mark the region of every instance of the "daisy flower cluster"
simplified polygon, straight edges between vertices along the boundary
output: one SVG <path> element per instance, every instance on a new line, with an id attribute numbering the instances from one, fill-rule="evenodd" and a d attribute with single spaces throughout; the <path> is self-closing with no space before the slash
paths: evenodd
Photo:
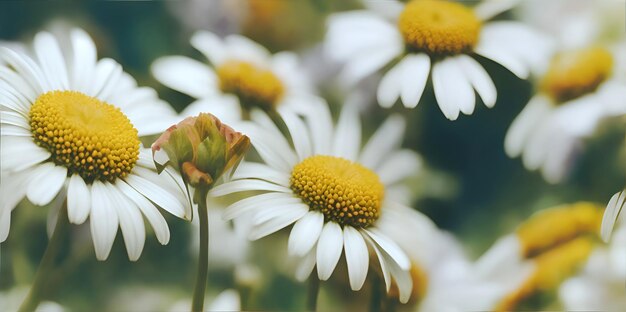
<path id="1" fill-rule="evenodd" d="M 556 0 L 552 1 L 356 0 L 351 1 L 219 0 L 178 3 L 92 3 L 70 8 L 53 2 L 37 7 L 15 2 L 0 5 L 0 310 L 21 311 L 210 311 L 267 310 L 444 311 L 621 310 L 626 304 L 626 251 L 625 190 L 609 196 L 624 185 L 624 147 L 626 107 L 626 15 L 622 1 Z"/>

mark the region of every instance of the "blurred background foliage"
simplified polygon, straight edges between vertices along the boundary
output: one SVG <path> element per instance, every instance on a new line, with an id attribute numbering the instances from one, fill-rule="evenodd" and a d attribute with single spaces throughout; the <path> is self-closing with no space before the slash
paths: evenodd
<path id="1" fill-rule="evenodd" d="M 374 93 L 363 92 L 364 126 L 366 135 L 371 134 L 390 112 L 400 113 L 409 120 L 404 145 L 422 154 L 429 168 L 423 177 L 413 179 L 411 187 L 418 195 L 413 206 L 431 217 L 440 227 L 455 233 L 473 259 L 485 251 L 497 238 L 514 230 L 515 226 L 535 211 L 555 205 L 582 200 L 603 203 L 625 184 L 622 151 L 624 127 L 620 119 L 605 124 L 587 144 L 585 150 L 574 160 L 571 177 L 559 185 L 548 185 L 537 172 L 527 172 L 519 159 L 510 159 L 504 154 L 503 143 L 506 130 L 533 93 L 533 83 L 520 80 L 495 63 L 482 59 L 498 90 L 498 102 L 492 110 L 478 104 L 476 113 L 454 122 L 446 120 L 435 103 L 432 86 L 428 87 L 420 105 L 412 110 L 397 106 L 387 111 L 375 105 Z M 200 1 L 102 2 L 98 1 L 0 1 L 0 40 L 30 43 L 34 34 L 43 29 L 55 32 L 75 26 L 83 28 L 96 40 L 100 57 L 110 57 L 116 60 L 143 85 L 152 87 L 179 111 L 192 102 L 191 98 L 158 84 L 150 74 L 150 64 L 160 56 L 178 54 L 203 59 L 187 42 L 196 29 L 207 29 L 222 35 L 238 31 L 268 47 L 271 51 L 292 50 L 299 52 L 313 72 L 332 66 L 319 60 L 319 45 L 324 33 L 324 19 L 330 13 L 359 7 L 358 1 L 306 0 L 219 0 Z M 132 302 L 144 297 L 159 301 L 138 291 L 143 286 L 161 290 L 175 298 L 190 298 L 195 272 L 195 258 L 190 250 L 192 225 L 167 215 L 172 238 L 167 246 L 160 246 L 153 236 L 148 237 L 142 257 L 135 263 L 129 262 L 119 234 L 108 261 L 99 262 L 95 259 L 87 227 L 72 226 L 72 239 L 67 238 L 65 262 L 59 263 L 49 295 L 71 309 L 84 310 L 95 307 L 104 310 L 117 310 L 119 300 Z M 25 208 L 14 211 L 10 238 L 1 246 L 0 291 L 31 282 L 46 245 L 46 218 L 51 209 L 33 206 L 23 201 Z M 293 281 L 288 270 L 284 269 L 286 236 L 254 243 L 250 258 L 260 268 L 262 285 L 256 285 L 247 297 L 249 309 L 280 310 L 302 310 L 306 287 Z M 210 275 L 210 293 L 216 294 L 223 289 L 235 286 L 234 277 L 228 270 L 211 270 Z M 347 97 L 332 82 L 322 81 L 319 92 L 332 104 L 334 112 Z M 346 286 L 331 291 L 346 291 L 346 296 L 364 296 L 351 293 Z M 339 279 L 346 274 L 336 273 L 333 278 Z"/>

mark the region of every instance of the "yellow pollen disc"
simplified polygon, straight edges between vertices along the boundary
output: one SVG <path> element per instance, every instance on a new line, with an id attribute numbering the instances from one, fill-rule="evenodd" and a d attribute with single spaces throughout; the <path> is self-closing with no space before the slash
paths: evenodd
<path id="1" fill-rule="evenodd" d="M 497 306 L 496 311 L 512 311 L 519 310 L 519 304 L 537 293 L 554 291 L 566 279 L 574 274 L 581 267 L 593 250 L 594 242 L 592 238 L 586 237 L 579 237 L 556 248 L 550 250 L 533 259 L 535 266 L 534 271 L 522 285 L 519 289 L 505 297 Z"/>
<path id="2" fill-rule="evenodd" d="M 613 67 L 613 58 L 610 52 L 603 48 L 599 47 L 588 48 L 560 53 L 554 57 L 546 74 L 541 83 L 542 90 L 548 94 L 555 100 L 560 103 L 576 98 L 596 90 L 600 84 L 606 80 L 610 75 Z"/>
<path id="3" fill-rule="evenodd" d="M 243 105 L 249 108 L 254 107 L 259 107 L 265 110 L 269 110 L 274 109 L 284 92 L 284 86 L 278 77 L 271 71 L 258 67 L 252 63 L 241 61 L 231 60 L 224 63 L 216 69 L 217 75 L 219 79 L 220 88 L 223 92 L 235 94 L 240 100 Z"/>
<path id="4" fill-rule="evenodd" d="M 113 181 L 117 178 L 127 176 L 131 171 L 138 158 L 140 142 L 137 131 L 126 116 L 118 108 L 97 99 L 75 91 L 51 91 L 39 96 L 31 108 L 29 113 L 31 129 L 35 143 L 51 152 L 51 159 L 58 165 L 62 165 L 68 168 L 70 175 L 76 173 L 89 183 L 95 180 L 108 181 Z"/>
<path id="5" fill-rule="evenodd" d="M 541 211 L 533 216 L 527 221 L 519 226 L 517 230 L 517 235 L 520 241 L 522 248 L 522 254 L 526 257 L 532 257 L 546 250 L 582 235 L 597 235 L 602 221 L 603 211 L 603 207 L 595 204 L 584 202 L 557 207 Z"/>
<path id="6" fill-rule="evenodd" d="M 378 219 L 384 194 L 384 187 L 375 173 L 359 164 L 342 158 L 330 156 L 322 156 L 318 155 L 307 158 L 294 167 L 290 179 L 291 188 L 311 209 L 321 211 L 327 220 L 335 221 L 341 225 L 348 225 L 361 228 L 369 226 Z"/>
<path id="7" fill-rule="evenodd" d="M 407 46 L 412 49 L 425 52 L 431 55 L 453 55 L 471 51 L 478 41 L 481 23 L 473 11 L 461 4 L 445 1 L 423 0 L 415 0 L 406 4 L 404 11 L 399 15 L 398 26 Z"/>

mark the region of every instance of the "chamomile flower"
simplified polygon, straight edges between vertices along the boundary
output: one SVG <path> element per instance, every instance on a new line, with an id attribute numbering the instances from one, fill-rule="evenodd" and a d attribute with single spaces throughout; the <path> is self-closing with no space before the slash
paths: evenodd
<path id="1" fill-rule="evenodd" d="M 330 278 L 344 250 L 351 288 L 359 291 L 365 280 L 369 266 L 370 250 L 377 256 L 389 291 L 392 277 L 398 285 L 400 302 L 407 302 L 411 293 L 412 283 L 409 272 L 411 264 L 405 252 L 387 235 L 386 230 L 394 228 L 397 220 L 414 220 L 414 224 L 431 226 L 430 221 L 419 213 L 394 201 L 394 187 L 404 178 L 415 173 L 421 163 L 419 157 L 411 151 L 397 149 L 403 136 L 404 122 L 399 116 L 391 116 L 362 148 L 360 122 L 355 106 L 345 104 L 338 123 L 334 128 L 328 106 L 324 103 L 308 106 L 301 119 L 286 107 L 278 110 L 290 133 L 293 147 L 266 114 L 257 110 L 252 112 L 253 123 L 245 123 L 241 129 L 248 133 L 255 148 L 266 164 L 243 162 L 233 176 L 232 181 L 215 187 L 212 192 L 214 197 L 244 191 L 260 191 L 264 193 L 235 202 L 225 210 L 224 218 L 229 219 L 250 215 L 253 223 L 249 238 L 258 239 L 292 225 L 288 246 L 289 253 L 302 258 L 295 276 L 301 280 L 307 279 L 316 265 L 319 279 L 326 280 Z M 418 229 L 406 228 L 407 233 Z"/>
<path id="2" fill-rule="evenodd" d="M 272 55 L 262 46 L 245 37 L 238 35 L 230 35 L 222 39 L 207 31 L 199 31 L 191 37 L 191 45 L 208 58 L 208 64 L 183 56 L 168 56 L 157 59 L 152 66 L 152 74 L 163 84 L 197 99 L 181 113 L 184 117 L 196 115 L 201 112 L 209 112 L 228 124 L 234 124 L 241 119 L 242 113 L 254 107 L 270 111 L 282 106 L 306 105 L 311 89 L 310 83 L 299 63 L 298 57 L 290 52 L 282 52 Z"/>
<path id="3" fill-rule="evenodd" d="M 119 226 L 122 232 L 130 260 L 138 260 L 145 241 L 144 215 L 152 227 L 160 243 L 165 244 L 169 241 L 169 231 L 166 221 L 155 205 L 179 217 L 189 217 L 191 209 L 180 181 L 170 176 L 160 176 L 156 173 L 150 150 L 142 147 L 139 137 L 159 133 L 175 120 L 175 113 L 166 103 L 160 100 L 152 89 L 139 87 L 131 76 L 123 72 L 121 66 L 111 59 L 96 60 L 96 46 L 89 36 L 79 28 L 71 31 L 71 48 L 67 51 L 62 50 L 54 36 L 45 32 L 35 35 L 33 58 L 7 49 L 0 49 L 0 56 L 8 65 L 0 67 L 0 97 L 2 137 L 2 174 L 0 216 L 0 241 L 5 241 L 9 233 L 11 212 L 24 197 L 36 205 L 47 205 L 59 192 L 66 192 L 69 221 L 78 225 L 89 219 L 96 256 L 99 260 L 107 259 Z"/>
<path id="4" fill-rule="evenodd" d="M 485 70 L 476 60 L 478 56 L 486 57 L 500 64 L 521 78 L 527 78 L 531 71 L 541 67 L 549 55 L 551 43 L 522 24 L 514 22 L 486 22 L 500 10 L 492 6 L 492 2 L 487 1 L 472 9 L 463 4 L 449 1 L 415 0 L 405 4 L 398 1 L 370 2 L 376 10 L 341 13 L 330 16 L 326 41 L 326 49 L 331 58 L 347 64 L 340 75 L 340 80 L 352 84 L 383 68 L 388 68 L 378 86 L 377 99 L 382 107 L 391 107 L 399 98 L 406 107 L 413 108 L 418 104 L 430 75 L 438 105 L 447 119 L 456 120 L 461 112 L 469 116 L 475 109 L 475 90 L 488 108 L 496 104 L 497 93 L 494 83 Z"/>
<path id="5" fill-rule="evenodd" d="M 565 281 L 561 286 L 559 290 L 559 298 L 566 310 L 609 311 L 620 311 L 626 304 L 626 295 L 624 292 L 624 282 L 626 279 L 626 227 L 623 222 L 616 230 L 614 237 L 610 244 L 594 250 L 585 265 L 581 273 Z M 622 222 L 626 220 L 622 216 Z"/>
<path id="6" fill-rule="evenodd" d="M 613 77 L 618 71 L 619 58 L 623 58 L 616 50 L 598 46 L 588 46 L 588 47 L 562 51 L 555 55 L 538 85 L 538 91 L 512 123 L 505 137 L 505 151 L 509 157 L 521 157 L 524 165 L 529 170 L 541 170 L 543 177 L 550 183 L 559 183 L 567 176 L 577 152 L 582 148 L 583 140 L 595 132 L 597 125 L 608 118 L 626 114 L 626 104 L 623 100 L 626 96 L 626 84 Z"/>
<path id="7" fill-rule="evenodd" d="M 518 309 L 520 304 L 530 297 L 538 294 L 556 290 L 564 280 L 576 274 L 578 270 L 582 267 L 596 246 L 602 213 L 601 207 L 592 203 L 581 202 L 575 204 L 556 207 L 540 211 L 519 226 L 515 233 L 506 236 L 497 241 L 477 262 L 474 269 L 483 281 L 495 281 L 514 288 L 506 293 L 485 310 L 509 311 Z"/>

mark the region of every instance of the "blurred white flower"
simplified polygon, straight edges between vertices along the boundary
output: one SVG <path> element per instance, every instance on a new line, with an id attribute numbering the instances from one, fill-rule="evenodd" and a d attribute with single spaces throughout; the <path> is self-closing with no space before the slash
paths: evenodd
<path id="1" fill-rule="evenodd" d="M 235 290 L 231 289 L 227 289 L 222 292 L 216 297 L 212 300 L 206 300 L 205 305 L 205 311 L 241 311 L 241 301 L 239 293 Z M 191 307 L 191 300 L 180 300 L 173 305 L 166 311 L 172 312 L 189 311 Z"/>
<path id="2" fill-rule="evenodd" d="M 624 22 L 626 18 L 626 10 L 624 10 L 624 2 L 619 0 L 597 0 L 593 1 L 581 0 L 525 0 L 520 1 L 514 12 L 521 21 L 539 29 L 554 37 L 559 49 L 575 49 L 602 42 L 613 42 L 624 36 Z"/>
<path id="3" fill-rule="evenodd" d="M 232 181 L 213 188 L 212 195 L 218 196 L 245 191 L 263 191 L 264 193 L 241 200 L 228 207 L 224 215 L 227 220 L 246 215 L 252 215 L 253 228 L 250 234 L 250 239 L 259 239 L 293 224 L 288 243 L 289 253 L 303 258 L 296 274 L 299 280 L 307 279 L 316 264 L 319 279 L 326 280 L 331 276 L 344 249 L 352 290 L 360 290 L 365 280 L 369 266 L 368 245 L 378 257 L 388 291 L 393 277 L 399 286 L 399 300 L 406 303 L 411 293 L 410 262 L 404 251 L 388 236 L 384 229 L 396 228 L 396 220 L 411 219 L 415 224 L 432 227 L 432 222 L 421 214 L 396 202 L 390 190 L 405 178 L 418 172 L 422 160 L 414 152 L 398 149 L 402 140 L 405 124 L 401 116 L 390 116 L 362 149 L 360 117 L 354 105 L 344 105 L 338 124 L 334 127 L 328 106 L 324 103 L 314 103 L 302 111 L 303 119 L 296 115 L 287 107 L 279 107 L 278 112 L 287 126 L 294 148 L 267 115 L 257 110 L 251 112 L 252 121 L 241 125 L 242 130 L 250 134 L 251 142 L 266 164 L 243 162 L 234 175 Z M 404 231 L 420 230 L 412 228 Z"/>
<path id="4" fill-rule="evenodd" d="M 459 3 L 447 1 L 425 1 L 403 2 L 396 1 L 368 1 L 371 11 L 358 11 L 334 14 L 329 18 L 326 48 L 328 55 L 335 60 L 347 64 L 339 76 L 339 81 L 351 85 L 383 68 L 388 68 L 379 84 L 377 95 L 379 104 L 384 107 L 390 107 L 400 98 L 404 106 L 412 108 L 419 103 L 431 72 L 434 91 L 439 107 L 447 119 L 456 120 L 460 113 L 471 115 L 475 108 L 475 90 L 488 108 L 496 104 L 497 91 L 493 82 L 485 70 L 476 60 L 477 54 L 500 64 L 521 78 L 527 78 L 531 72 L 543 67 L 550 54 L 551 44 L 547 39 L 520 23 L 514 22 L 486 22 L 504 8 L 497 1 L 487 1 L 476 6 L 473 10 Z"/>
<path id="5" fill-rule="evenodd" d="M 97 259 L 102 260 L 107 258 L 120 226 L 130 260 L 137 260 L 142 252 L 145 240 L 144 215 L 152 226 L 160 243 L 167 244 L 170 236 L 167 224 L 156 205 L 181 218 L 188 217 L 191 207 L 187 205 L 180 178 L 161 177 L 156 173 L 149 149 L 142 148 L 139 137 L 159 133 L 175 120 L 175 113 L 168 104 L 158 99 L 154 90 L 137 86 L 136 81 L 111 59 L 97 60 L 95 45 L 89 36 L 79 28 L 71 31 L 71 49 L 62 50 L 54 36 L 45 32 L 35 35 L 33 58 L 7 48 L 0 48 L 0 58 L 8 64 L 0 67 L 0 105 L 3 109 L 0 123 L 2 128 L 1 157 L 2 165 L 0 193 L 3 200 L 0 206 L 0 241 L 6 240 L 10 226 L 11 212 L 25 196 L 35 205 L 45 205 L 51 202 L 59 192 L 67 192 L 67 208 L 70 222 L 80 224 L 90 219 L 90 226 Z"/>
<path id="6" fill-rule="evenodd" d="M 181 114 L 185 116 L 192 116 L 202 112 L 209 112 L 228 124 L 234 124 L 242 118 L 242 110 L 247 111 L 253 107 L 272 110 L 282 106 L 304 106 L 316 99 L 311 96 L 312 88 L 311 83 L 299 63 L 298 57 L 293 52 L 282 52 L 272 55 L 267 49 L 245 37 L 238 35 L 230 35 L 222 39 L 210 32 L 199 31 L 191 39 L 191 44 L 208 58 L 209 65 L 184 56 L 168 56 L 157 59 L 152 66 L 152 74 L 164 85 L 198 99 L 187 107 Z"/>
<path id="7" fill-rule="evenodd" d="M 566 177 L 572 167 L 576 154 L 582 147 L 584 139 L 590 137 L 595 131 L 599 123 L 608 118 L 626 114 L 626 83 L 615 78 L 626 55 L 618 52 L 617 48 L 609 49 L 597 45 L 584 48 L 562 51 L 555 56 L 539 84 L 538 91 L 512 123 L 505 137 L 505 151 L 509 157 L 521 157 L 524 165 L 528 170 L 540 169 L 546 181 L 550 183 L 559 183 Z"/>
<path id="8" fill-rule="evenodd" d="M 20 306 L 26 297 L 28 293 L 30 287 L 13 287 L 13 288 L 0 292 L 0 306 L 3 311 L 18 311 Z M 67 310 L 64 307 L 55 302 L 47 301 L 43 301 L 36 307 L 35 312 L 62 312 Z"/>
<path id="9" fill-rule="evenodd" d="M 580 274 L 564 282 L 560 288 L 559 292 L 560 298 L 566 310 L 607 311 L 619 311 L 626 307 L 626 294 L 624 283 L 626 280 L 626 222 L 623 221 L 614 234 L 614 236 L 609 246 L 595 249 Z M 626 221 L 626 217 L 621 220 Z"/>
<path id="10" fill-rule="evenodd" d="M 474 270 L 475 277 L 482 281 L 498 284 L 507 290 L 499 293 L 500 297 L 493 301 L 493 306 L 483 309 L 488 310 L 508 311 L 515 310 L 527 299 L 536 294 L 556 290 L 564 280 L 575 274 L 584 264 L 593 250 L 596 246 L 595 241 L 598 236 L 602 210 L 599 205 L 583 202 L 560 206 L 540 211 L 519 226 L 514 234 L 510 234 L 501 238 L 475 263 Z"/>

